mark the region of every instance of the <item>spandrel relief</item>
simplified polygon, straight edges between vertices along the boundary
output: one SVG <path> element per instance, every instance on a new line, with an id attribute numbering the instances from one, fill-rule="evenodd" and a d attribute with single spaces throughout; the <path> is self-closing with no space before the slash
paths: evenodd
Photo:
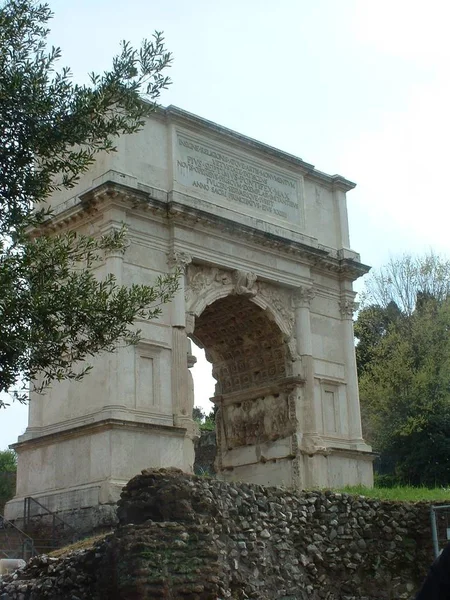
<path id="1" fill-rule="evenodd" d="M 245 296 L 259 305 L 268 308 L 273 317 L 277 316 L 285 334 L 291 337 L 294 327 L 295 317 L 291 290 L 273 285 L 266 282 L 258 281 L 256 273 L 238 270 L 229 271 L 215 267 L 190 264 L 187 268 L 187 276 L 185 296 L 188 311 L 193 311 L 195 306 L 205 301 L 207 305 L 210 296 L 214 302 L 215 292 L 222 290 L 231 295 Z"/>

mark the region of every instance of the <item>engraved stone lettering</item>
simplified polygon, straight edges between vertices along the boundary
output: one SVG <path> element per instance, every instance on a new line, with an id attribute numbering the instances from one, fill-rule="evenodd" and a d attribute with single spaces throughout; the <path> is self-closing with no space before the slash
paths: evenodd
<path id="1" fill-rule="evenodd" d="M 217 148 L 211 144 L 178 132 L 177 141 L 177 152 L 178 158 L 176 162 L 177 178 L 180 183 L 195 190 L 200 190 L 218 198 L 249 207 L 255 211 L 265 213 L 266 217 L 276 217 L 296 223 L 300 223 L 299 198 L 299 180 L 291 176 L 221 148 Z"/>

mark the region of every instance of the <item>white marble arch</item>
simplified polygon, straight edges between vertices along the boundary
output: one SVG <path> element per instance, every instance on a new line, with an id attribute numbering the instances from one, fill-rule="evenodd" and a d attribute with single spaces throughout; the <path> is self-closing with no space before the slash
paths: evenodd
<path id="1" fill-rule="evenodd" d="M 216 317 L 227 311 L 240 313 L 239 328 L 247 328 L 246 341 L 234 345 L 238 366 L 229 347 L 227 354 L 214 347 L 214 363 L 223 384 L 214 397 L 220 408 L 218 470 L 220 477 L 306 488 L 362 483 L 371 486 L 373 454 L 362 438 L 352 324 L 354 305 L 353 281 L 369 270 L 350 246 L 345 194 L 356 185 L 339 175 L 327 175 L 305 161 L 171 106 L 148 117 L 140 133 L 118 139 L 117 153 L 101 156 L 73 189 L 58 193 L 48 201 L 54 212 L 52 229 L 104 234 L 125 223 L 128 228 L 129 243 L 125 254 L 111 254 L 96 268 L 99 278 L 113 272 L 120 284 L 148 283 L 177 266 L 184 268 L 179 292 L 157 321 L 136 323 L 143 330 L 140 345 L 95 357 L 93 373 L 82 382 L 58 382 L 45 396 L 31 395 L 28 428 L 15 445 L 18 455 L 17 494 L 6 508 L 6 517 L 14 519 L 23 514 L 23 498 L 31 495 L 56 512 L 90 508 L 93 513 L 116 502 L 123 484 L 144 467 L 174 466 L 191 472 L 194 460 L 194 440 L 198 432 L 192 420 L 193 393 L 189 369 L 189 336 L 230 346 L 233 333 L 212 333 Z"/>

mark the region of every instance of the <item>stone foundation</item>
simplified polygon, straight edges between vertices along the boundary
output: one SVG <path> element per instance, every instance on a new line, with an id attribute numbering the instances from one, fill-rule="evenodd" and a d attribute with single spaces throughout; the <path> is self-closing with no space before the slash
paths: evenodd
<path id="1" fill-rule="evenodd" d="M 174 600 L 223 600 L 228 599 L 291 600 L 407 600 L 413 596 L 433 559 L 428 505 L 387 502 L 329 492 L 295 492 L 249 484 L 227 483 L 202 477 L 190 476 L 175 470 L 145 471 L 131 480 L 123 491 L 118 510 L 119 528 L 92 550 L 82 551 L 61 559 L 35 559 L 15 580 L 9 576 L 0 583 L 0 597 L 5 600 L 77 597 L 81 600 L 144 600 L 163 598 Z"/>

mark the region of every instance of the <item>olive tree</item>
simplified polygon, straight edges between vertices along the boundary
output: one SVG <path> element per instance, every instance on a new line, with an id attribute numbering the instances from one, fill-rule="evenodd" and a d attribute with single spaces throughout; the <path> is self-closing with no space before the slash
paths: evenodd
<path id="1" fill-rule="evenodd" d="M 8 0 L 0 4 L 0 392 L 11 392 L 20 400 L 25 401 L 27 396 L 23 382 L 41 391 L 55 380 L 82 378 L 90 369 L 84 359 L 103 351 L 111 351 L 120 343 L 136 343 L 140 334 L 132 324 L 137 317 L 154 318 L 159 314 L 161 304 L 170 300 L 177 288 L 177 274 L 160 277 L 153 287 L 141 285 L 119 286 L 112 274 L 99 281 L 93 272 L 95 262 L 109 252 L 125 252 L 126 229 L 102 236 L 79 235 L 71 232 L 54 235 L 48 225 L 54 218 L 47 202 L 52 193 L 75 186 L 80 177 L 94 162 L 99 152 L 114 152 L 117 136 L 136 133 L 154 109 L 161 92 L 171 83 L 165 73 L 173 58 L 165 48 L 162 34 L 157 32 L 137 49 L 124 41 L 109 71 L 99 74 L 91 73 L 89 85 L 74 84 L 69 68 L 57 69 L 61 53 L 59 48 L 47 48 L 48 24 L 52 16 L 49 6 L 29 0 Z"/>

